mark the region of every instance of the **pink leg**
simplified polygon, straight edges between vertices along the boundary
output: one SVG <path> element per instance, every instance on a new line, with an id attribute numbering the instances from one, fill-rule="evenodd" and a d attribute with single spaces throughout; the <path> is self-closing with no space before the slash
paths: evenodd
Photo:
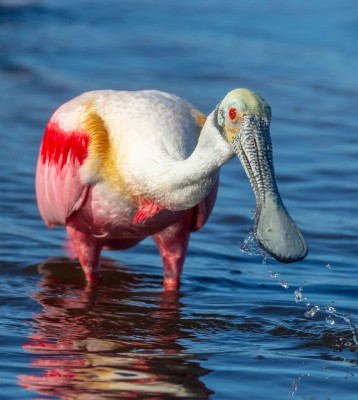
<path id="1" fill-rule="evenodd" d="M 100 267 L 99 263 L 101 248 L 102 248 L 96 239 L 78 230 L 74 224 L 68 224 L 66 228 L 68 235 L 78 256 L 80 263 L 85 274 L 86 278 L 89 283 L 93 283 L 100 279 Z"/>
<path id="2" fill-rule="evenodd" d="M 190 236 L 189 221 L 191 221 L 191 212 L 188 212 L 188 215 L 184 215 L 183 219 L 157 234 L 153 235 L 153 237 L 157 245 L 162 258 L 164 273 L 164 290 L 179 290 L 180 279 L 187 251 L 188 244 Z"/>

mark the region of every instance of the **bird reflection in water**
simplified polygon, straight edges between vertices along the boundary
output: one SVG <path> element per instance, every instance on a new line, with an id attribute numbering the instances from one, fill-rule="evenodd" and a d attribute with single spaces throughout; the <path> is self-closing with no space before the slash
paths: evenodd
<path id="1" fill-rule="evenodd" d="M 38 290 L 32 296 L 44 309 L 34 317 L 32 332 L 24 348 L 36 356 L 30 366 L 42 370 L 41 374 L 19 376 L 19 384 L 42 395 L 53 396 L 68 399 L 103 399 L 124 398 L 169 399 L 173 398 L 198 399 L 207 399 L 212 393 L 200 379 L 210 371 L 200 366 L 200 362 L 188 353 L 180 341 L 190 337 L 189 329 L 185 329 L 185 320 L 180 317 L 183 305 L 180 301 L 180 293 L 155 291 L 154 277 L 130 273 L 112 261 L 103 260 L 103 284 L 91 289 L 81 286 L 81 270 L 64 259 L 52 259 L 39 267 L 42 275 Z"/>

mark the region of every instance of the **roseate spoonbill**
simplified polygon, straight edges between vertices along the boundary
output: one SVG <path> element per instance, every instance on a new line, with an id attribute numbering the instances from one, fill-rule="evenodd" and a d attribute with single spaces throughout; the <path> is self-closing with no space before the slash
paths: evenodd
<path id="1" fill-rule="evenodd" d="M 42 217 L 48 226 L 65 225 L 71 243 L 84 271 L 87 281 L 92 282 L 100 277 L 100 253 L 102 249 L 119 250 L 130 248 L 149 236 L 153 237 L 161 255 L 164 269 L 164 288 L 174 290 L 178 288 L 190 235 L 205 224 L 213 208 L 216 199 L 220 167 L 237 154 L 250 181 L 256 197 L 256 219 L 254 233 L 257 242 L 271 255 L 279 261 L 287 263 L 300 260 L 306 256 L 307 248 L 304 238 L 283 205 L 275 181 L 269 128 L 271 116 L 270 107 L 259 95 L 247 89 L 237 89 L 228 93 L 207 118 L 190 104 L 174 95 L 154 90 L 128 92 L 107 90 L 87 92 L 60 106 L 48 122 L 40 150 L 36 174 L 36 190 L 38 205 Z"/>

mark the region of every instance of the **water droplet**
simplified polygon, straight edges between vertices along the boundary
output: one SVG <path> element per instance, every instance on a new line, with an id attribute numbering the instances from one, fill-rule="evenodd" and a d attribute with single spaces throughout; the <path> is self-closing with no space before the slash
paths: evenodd
<path id="1" fill-rule="evenodd" d="M 351 315 L 352 314 L 348 313 L 346 314 L 341 315 L 341 316 L 344 320 L 346 322 L 350 324 L 351 324 L 351 319 L 350 321 Z"/>
<path id="2" fill-rule="evenodd" d="M 302 301 L 302 294 L 303 288 L 299 287 L 301 288 L 296 289 L 294 292 L 295 298 L 295 302 L 297 303 Z"/>
<path id="3" fill-rule="evenodd" d="M 330 314 L 336 314 L 336 309 L 334 307 L 328 306 L 326 307 L 325 308 L 326 312 Z"/>
<path id="4" fill-rule="evenodd" d="M 334 319 L 330 316 L 326 317 L 326 322 L 331 325 L 334 325 L 335 323 Z"/>
<path id="5" fill-rule="evenodd" d="M 281 286 L 285 289 L 288 289 L 289 287 L 288 283 L 283 280 L 280 280 L 279 282 Z"/>
<path id="6" fill-rule="evenodd" d="M 243 244 L 241 247 L 241 251 L 248 253 L 250 255 L 252 255 L 264 257 L 268 259 L 272 258 L 269 254 L 258 245 L 255 239 L 253 232 L 250 231 L 245 239 Z"/>
<path id="7" fill-rule="evenodd" d="M 291 390 L 290 397 L 293 397 L 298 388 L 298 386 L 296 382 L 294 381 L 292 382 L 291 383 Z"/>
<path id="8" fill-rule="evenodd" d="M 327 269 L 331 269 L 331 265 L 329 264 L 327 264 L 326 267 Z"/>
<path id="9" fill-rule="evenodd" d="M 310 318 L 315 316 L 320 309 L 320 307 L 319 306 L 315 306 L 313 307 L 309 310 L 307 310 L 304 314 L 305 316 Z"/>
<path id="10" fill-rule="evenodd" d="M 302 283 L 306 286 L 308 285 L 308 281 L 306 280 Z"/>
<path id="11" fill-rule="evenodd" d="M 267 269 L 268 273 L 269 273 L 271 278 L 274 279 L 276 279 L 280 274 L 278 271 L 277 273 L 272 271 L 271 269 Z"/>

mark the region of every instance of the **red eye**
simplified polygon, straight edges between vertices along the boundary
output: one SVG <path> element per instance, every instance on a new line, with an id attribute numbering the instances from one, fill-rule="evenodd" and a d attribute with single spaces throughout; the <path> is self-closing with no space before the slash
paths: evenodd
<path id="1" fill-rule="evenodd" d="M 235 108 L 231 108 L 229 111 L 229 117 L 232 121 L 233 120 L 237 117 L 237 110 Z"/>

